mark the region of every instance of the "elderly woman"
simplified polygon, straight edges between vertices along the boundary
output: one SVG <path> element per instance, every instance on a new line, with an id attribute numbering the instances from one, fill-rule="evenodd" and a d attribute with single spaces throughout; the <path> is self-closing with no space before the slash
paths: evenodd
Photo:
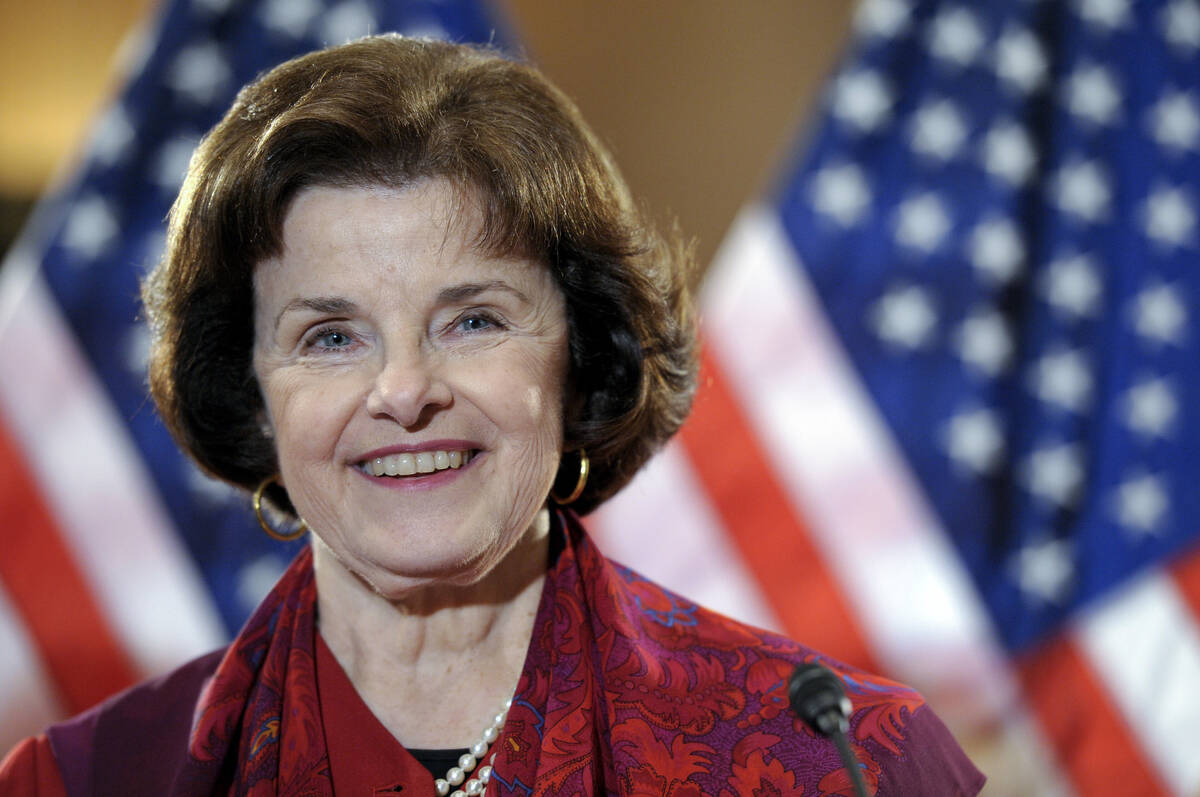
<path id="1" fill-rule="evenodd" d="M 150 378 L 153 396 L 177 440 L 207 471 L 252 493 L 258 519 L 272 536 L 311 534 L 311 540 L 232 644 L 23 743 L 5 763 L 6 782 L 40 794 L 752 794 L 849 794 L 849 779 L 829 741 L 810 732 L 787 712 L 786 679 L 796 664 L 820 658 L 844 675 L 854 703 L 850 735 L 869 789 L 881 794 L 975 794 L 982 780 L 933 713 L 910 689 L 836 664 L 795 643 L 709 612 L 604 559 L 577 520 L 621 488 L 683 421 L 693 392 L 695 366 L 683 247 L 659 238 L 638 214 L 614 166 L 569 101 L 534 70 L 484 50 L 382 35 L 284 63 L 247 88 L 198 149 L 172 213 L 167 254 L 144 288 L 154 339 Z"/>

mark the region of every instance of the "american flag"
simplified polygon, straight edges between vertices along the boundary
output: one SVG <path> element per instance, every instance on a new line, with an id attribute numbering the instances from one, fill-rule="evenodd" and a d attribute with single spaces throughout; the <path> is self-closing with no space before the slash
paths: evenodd
<path id="1" fill-rule="evenodd" d="M 1200 3 L 1195 0 L 869 0 L 861 6 L 851 49 L 775 194 L 740 215 L 705 282 L 703 386 L 685 430 L 624 492 L 589 520 L 607 553 L 698 600 L 923 689 L 1004 794 L 1196 794 L 1200 789 L 1200 563 L 1196 490 L 1199 424 L 1185 414 L 1198 379 L 1196 180 L 1200 147 Z M 204 478 L 177 454 L 143 395 L 144 333 L 136 322 L 136 279 L 161 250 L 162 221 L 194 144 L 247 79 L 289 56 L 369 31 L 396 30 L 491 41 L 496 22 L 467 3 L 191 0 L 166 8 L 127 89 L 101 124 L 75 182 L 45 204 L 2 274 L 0 293 L 0 491 L 7 520 L 0 580 L 0 748 L 146 673 L 160 671 L 227 638 L 295 551 L 267 540 L 253 524 L 244 498 Z"/>
<path id="2" fill-rule="evenodd" d="M 851 49 L 829 83 L 823 107 L 774 196 L 741 215 L 708 277 L 703 294 L 706 378 L 694 412 L 678 441 L 594 523 L 617 558 L 663 544 L 644 568 L 696 598 L 777 627 L 846 659 L 893 675 L 923 688 L 1005 794 L 1200 794 L 1200 420 L 1185 408 L 1200 406 L 1200 249 L 1200 3 L 1190 0 L 869 0 L 859 8 Z"/>
<path id="3" fill-rule="evenodd" d="M 138 282 L 162 252 L 166 216 L 196 143 L 231 103 L 237 90 L 269 67 L 313 49 L 385 30 L 460 41 L 503 43 L 512 36 L 479 0 L 170 0 L 144 32 L 127 84 L 101 119 L 70 183 L 41 203 L 0 274 L 0 482 L 0 753 L 57 718 L 76 713 L 116 690 L 221 644 L 235 632 L 297 550 L 268 540 L 257 527 L 244 496 L 206 477 L 179 453 L 145 395 L 145 357 L 149 336 L 139 319 Z"/>

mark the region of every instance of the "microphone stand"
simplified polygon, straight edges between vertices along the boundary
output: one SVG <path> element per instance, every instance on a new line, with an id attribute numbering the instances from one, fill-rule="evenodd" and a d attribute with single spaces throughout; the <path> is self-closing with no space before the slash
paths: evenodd
<path id="1" fill-rule="evenodd" d="M 820 735 L 831 738 L 851 779 L 857 797 L 869 797 L 861 772 L 861 767 L 851 748 L 846 734 L 849 729 L 848 717 L 851 709 L 851 705 L 837 676 L 827 668 L 814 662 L 798 665 L 789 681 L 789 700 L 792 711 L 812 729 Z"/>

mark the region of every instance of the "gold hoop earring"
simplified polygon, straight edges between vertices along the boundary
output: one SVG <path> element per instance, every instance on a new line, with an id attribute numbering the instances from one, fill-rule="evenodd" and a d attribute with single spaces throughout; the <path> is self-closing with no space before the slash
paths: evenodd
<path id="1" fill-rule="evenodd" d="M 557 495 L 552 488 L 550 492 L 550 497 L 558 504 L 562 506 L 569 505 L 578 499 L 584 491 L 590 471 L 590 461 L 584 449 L 579 449 L 580 462 L 578 479 L 574 488 L 570 494 L 564 498 Z"/>
<path id="2" fill-rule="evenodd" d="M 278 475 L 272 475 L 263 480 L 255 490 L 252 497 L 252 504 L 257 521 L 266 534 L 279 541 L 288 542 L 298 539 L 308 531 L 308 526 L 302 518 L 298 527 L 293 531 L 287 533 L 279 532 L 268 523 L 263 513 L 262 501 L 266 488 L 273 483 L 278 483 Z"/>

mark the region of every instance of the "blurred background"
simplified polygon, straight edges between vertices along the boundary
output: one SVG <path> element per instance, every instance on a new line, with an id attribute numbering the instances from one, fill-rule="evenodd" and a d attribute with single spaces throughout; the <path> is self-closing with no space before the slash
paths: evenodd
<path id="1" fill-rule="evenodd" d="M 517 45 L 572 97 L 614 153 L 635 193 L 661 219 L 678 218 L 684 230 L 697 241 L 700 262 L 707 264 L 735 212 L 770 181 L 848 34 L 853 3 L 757 1 L 735 11 L 717 2 L 537 2 L 533 0 L 507 0 L 498 6 L 516 35 Z M 122 43 L 129 58 L 130 36 L 145 26 L 154 3 L 143 0 L 101 0 L 93 2 L 58 0 L 36 6 L 7 0 L 0 7 L 1 66 L 4 74 L 0 97 L 0 189 L 4 203 L 3 234 L 8 242 L 37 197 L 80 151 L 90 125 L 122 86 Z"/>
<path id="2" fill-rule="evenodd" d="M 537 64 L 578 103 L 652 216 L 693 238 L 702 280 L 702 384 L 693 415 L 677 439 L 619 497 L 586 520 L 604 551 L 697 601 L 921 688 L 989 778 L 990 795 L 1200 795 L 1200 423 L 1185 409 L 1200 402 L 1197 194 L 1200 183 L 1200 0 L 914 0 L 713 2 L 384 0 L 111 0 L 27 3 L 0 4 L 0 334 L 0 751 L 55 720 L 228 639 L 296 552 L 257 532 L 245 497 L 209 480 L 178 455 L 145 399 L 136 281 L 162 250 L 162 222 L 195 143 L 245 81 L 286 57 L 379 29 L 497 43 Z"/>

